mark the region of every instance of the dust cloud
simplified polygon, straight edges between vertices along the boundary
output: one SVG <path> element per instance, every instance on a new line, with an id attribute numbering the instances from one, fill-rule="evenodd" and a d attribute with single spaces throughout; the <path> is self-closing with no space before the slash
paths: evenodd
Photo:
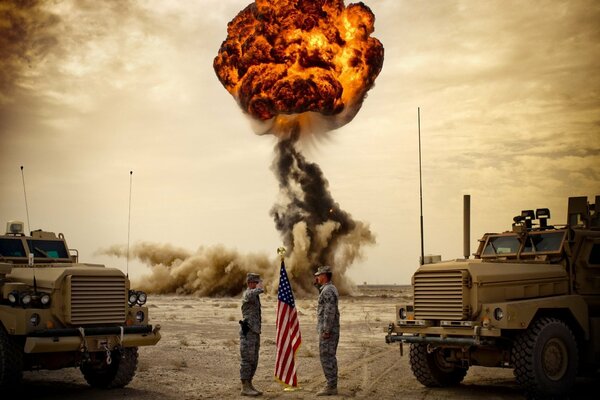
<path id="1" fill-rule="evenodd" d="M 141 242 L 131 246 L 128 257 L 139 261 L 149 268 L 151 273 L 132 279 L 132 287 L 149 293 L 160 294 L 194 295 L 201 297 L 221 297 L 238 296 L 245 289 L 245 277 L 248 272 L 258 272 L 263 279 L 266 293 L 276 294 L 278 285 L 280 258 L 258 253 L 242 254 L 235 250 L 229 249 L 222 245 L 200 247 L 195 251 L 190 251 L 167 244 Z M 310 232 L 306 223 L 303 221 L 295 223 L 293 235 L 290 239 L 295 246 L 285 261 L 287 271 L 295 296 L 299 298 L 314 296 L 317 292 L 313 285 L 315 268 L 312 257 L 306 250 L 311 247 Z M 355 286 L 344 274 L 350 263 L 356 256 L 357 247 L 351 243 L 341 243 L 337 245 L 341 252 L 341 262 L 336 265 L 333 279 L 341 294 L 348 294 L 354 291 Z M 336 231 L 336 223 L 329 221 L 318 228 L 318 233 L 312 246 L 321 249 L 332 239 L 331 231 Z M 98 250 L 97 254 L 107 255 L 123 259 L 127 258 L 127 245 L 114 245 L 110 247 Z M 355 232 L 353 237 L 358 236 Z"/>
<path id="2" fill-rule="evenodd" d="M 247 272 L 256 272 L 262 275 L 267 291 L 272 285 L 273 276 L 277 269 L 276 264 L 265 255 L 253 254 L 242 255 L 237 251 L 228 249 L 223 246 L 201 247 L 193 252 L 170 245 L 145 242 L 141 242 L 132 246 L 130 250 L 130 258 L 138 260 L 150 268 L 151 273 L 140 278 L 131 280 L 136 289 L 143 290 L 149 293 L 206 296 L 233 296 L 241 293 L 245 285 L 245 279 Z M 98 253 L 122 258 L 127 258 L 127 247 L 120 245 L 116 245 L 109 248 L 99 250 Z"/>
<path id="3" fill-rule="evenodd" d="M 247 254 L 243 255 L 234 250 L 228 249 L 221 245 L 199 248 L 194 252 L 175 247 L 169 244 L 142 242 L 131 247 L 129 252 L 131 259 L 137 259 L 149 268 L 150 273 L 132 280 L 132 287 L 154 294 L 194 295 L 200 297 L 219 297 L 238 296 L 245 288 L 245 277 L 248 272 L 255 272 L 260 274 L 264 281 L 265 289 L 268 293 L 277 293 L 279 259 L 270 258 L 265 254 Z M 127 247 L 123 245 L 115 245 L 108 248 L 101 249 L 96 253 L 122 258 L 127 258 Z M 299 291 L 296 296 L 306 296 L 310 293 Z M 307 280 L 312 282 L 311 277 L 303 277 Z"/>

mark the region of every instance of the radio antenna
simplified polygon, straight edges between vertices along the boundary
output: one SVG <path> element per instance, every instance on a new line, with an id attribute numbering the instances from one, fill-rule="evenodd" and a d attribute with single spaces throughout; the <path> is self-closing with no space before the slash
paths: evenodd
<path id="1" fill-rule="evenodd" d="M 30 231 L 30 223 L 29 218 L 28 205 L 26 192 L 26 188 L 24 176 L 24 167 L 22 166 L 20 167 L 21 171 L 22 179 L 24 195 L 26 211 L 27 220 L 28 228 L 29 233 Z"/>
<path id="2" fill-rule="evenodd" d="M 421 160 L 421 141 L 420 118 L 420 107 L 418 107 L 418 138 L 419 160 L 419 176 L 420 198 L 420 228 L 421 250 L 420 265 L 424 265 L 424 235 L 423 230 L 424 232 L 423 221 L 423 206 L 422 183 Z"/>
<path id="3" fill-rule="evenodd" d="M 35 272 L 36 271 L 34 261 L 34 253 L 30 252 L 28 255 L 28 265 L 32 268 L 33 282 L 34 293 L 37 293 L 37 282 Z M 28 230 L 31 234 L 29 219 L 28 205 L 26 193 L 26 188 L 24 176 L 24 167 L 22 166 L 20 167 L 21 171 L 22 179 L 26 211 L 27 218 Z"/>
<path id="4" fill-rule="evenodd" d="M 133 171 L 130 171 L 130 178 L 129 199 L 129 207 L 128 220 L 128 224 L 127 243 L 126 270 L 127 278 L 128 276 L 129 256 L 130 256 L 129 252 L 130 240 L 130 231 L 131 209 L 131 205 L 132 183 L 132 179 Z"/>

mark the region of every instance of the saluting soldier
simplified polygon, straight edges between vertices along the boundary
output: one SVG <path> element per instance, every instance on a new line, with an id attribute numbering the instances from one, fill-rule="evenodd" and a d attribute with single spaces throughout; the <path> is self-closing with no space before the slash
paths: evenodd
<path id="1" fill-rule="evenodd" d="M 253 386 L 252 382 L 257 366 L 259 357 L 261 326 L 261 305 L 259 295 L 264 292 L 262 281 L 259 274 L 253 273 L 248 273 L 246 279 L 247 287 L 243 294 L 241 308 L 243 320 L 239 322 L 241 326 L 240 333 L 240 352 L 241 356 L 240 371 L 240 376 L 242 384 L 241 396 L 258 396 L 263 393 Z"/>
<path id="2" fill-rule="evenodd" d="M 324 374 L 327 382 L 325 388 L 317 393 L 318 396 L 337 395 L 337 383 L 338 373 L 336 353 L 339 340 L 340 328 L 338 302 L 339 295 L 337 289 L 332 282 L 332 272 L 330 266 L 320 266 L 315 274 L 320 293 L 318 298 L 317 317 L 317 330 L 319 337 L 319 345 L 320 359 Z"/>

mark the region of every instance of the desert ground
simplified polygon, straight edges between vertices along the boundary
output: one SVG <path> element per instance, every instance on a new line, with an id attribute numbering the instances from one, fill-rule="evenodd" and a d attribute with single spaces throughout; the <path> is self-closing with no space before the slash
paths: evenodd
<path id="1" fill-rule="evenodd" d="M 148 301 L 151 323 L 161 325 L 162 338 L 156 346 L 140 348 L 138 370 L 132 382 L 124 389 L 100 390 L 89 388 L 77 369 L 25 372 L 21 395 L 26 398 L 47 399 L 149 399 L 229 399 L 240 398 L 238 321 L 240 317 L 240 298 L 201 298 L 192 296 L 150 295 Z M 410 288 L 405 286 L 389 287 L 366 287 L 359 288 L 354 296 L 344 296 L 340 298 L 341 334 L 338 352 L 339 378 L 339 395 L 332 398 L 414 399 L 425 400 L 459 399 L 512 400 L 525 398 L 509 369 L 471 367 L 463 383 L 457 387 L 449 389 L 432 389 L 424 387 L 415 379 L 410 370 L 406 348 L 404 357 L 400 357 L 399 346 L 385 344 L 384 329 L 392 319 L 396 302 L 410 300 Z M 262 294 L 263 329 L 259 363 L 254 382 L 255 386 L 264 392 L 262 398 L 275 399 L 311 399 L 325 383 L 319 360 L 315 322 L 317 292 L 313 298 L 296 299 L 301 326 L 302 342 L 297 359 L 300 388 L 295 391 L 284 391 L 282 385 L 274 379 L 273 373 L 275 358 L 275 311 L 277 300 L 275 295 Z M 585 395 L 600 388 L 598 380 L 578 381 L 572 396 L 573 400 L 597 398 L 596 394 Z"/>

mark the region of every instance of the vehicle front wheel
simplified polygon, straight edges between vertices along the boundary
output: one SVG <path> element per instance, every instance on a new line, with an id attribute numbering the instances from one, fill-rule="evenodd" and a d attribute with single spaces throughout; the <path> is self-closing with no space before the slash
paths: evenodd
<path id="1" fill-rule="evenodd" d="M 107 361 L 105 352 L 91 353 L 91 360 L 81 365 L 80 369 L 84 377 L 90 386 L 97 388 L 120 388 L 125 386 L 130 383 L 134 376 L 137 368 L 138 354 L 138 347 L 118 349 L 111 351 L 111 360 L 110 365 Z"/>
<path id="2" fill-rule="evenodd" d="M 23 361 L 23 352 L 14 342 L 1 323 L 0 326 L 0 393 L 7 389 L 15 387 L 19 385 L 22 379 Z"/>
<path id="3" fill-rule="evenodd" d="M 577 342 L 570 328 L 561 319 L 544 317 L 533 322 L 528 329 L 518 336 L 514 344 L 511 354 L 515 377 L 518 383 L 524 387 L 528 394 L 534 397 L 542 397 L 561 398 L 566 396 L 574 383 L 577 375 L 578 355 Z"/>
<path id="4" fill-rule="evenodd" d="M 443 349 L 438 348 L 428 351 L 428 346 L 424 343 L 414 343 L 410 345 L 409 360 L 412 372 L 419 382 L 425 386 L 430 387 L 443 387 L 454 386 L 460 383 L 466 375 L 469 367 L 463 367 L 446 361 Z"/>

